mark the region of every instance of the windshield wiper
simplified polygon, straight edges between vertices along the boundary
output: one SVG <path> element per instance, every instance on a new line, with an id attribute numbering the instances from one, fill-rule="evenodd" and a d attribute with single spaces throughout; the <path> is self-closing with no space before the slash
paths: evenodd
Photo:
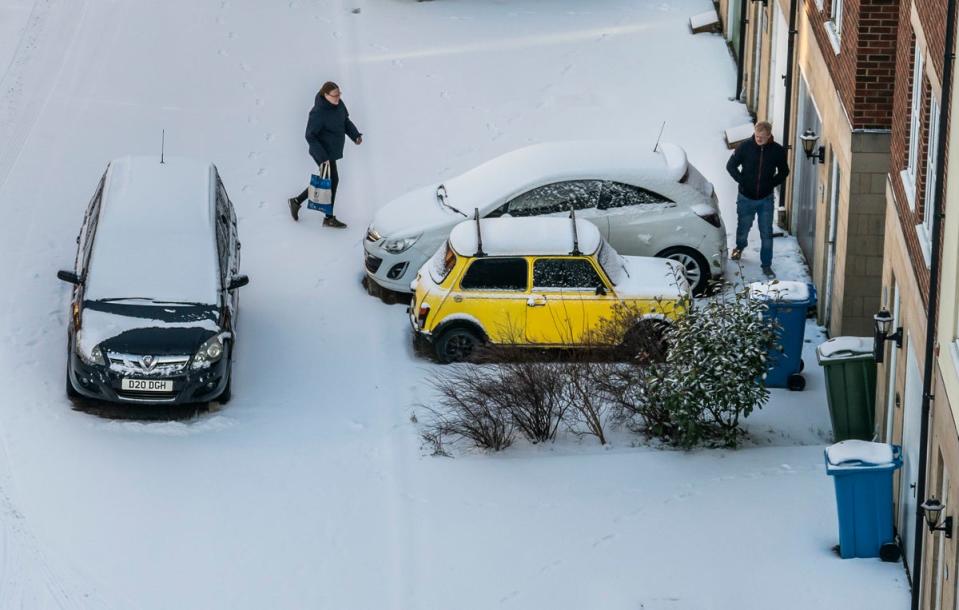
<path id="1" fill-rule="evenodd" d="M 444 184 L 440 184 L 437 188 L 436 193 L 437 200 L 444 206 L 460 214 L 466 218 L 469 216 L 460 210 L 448 203 L 448 196 L 446 188 Z"/>
<path id="2" fill-rule="evenodd" d="M 111 303 L 129 301 L 146 301 L 158 305 L 202 306 L 206 304 L 195 302 L 186 302 L 162 300 L 149 297 L 115 297 L 113 298 L 107 298 L 97 299 L 92 302 Z"/>

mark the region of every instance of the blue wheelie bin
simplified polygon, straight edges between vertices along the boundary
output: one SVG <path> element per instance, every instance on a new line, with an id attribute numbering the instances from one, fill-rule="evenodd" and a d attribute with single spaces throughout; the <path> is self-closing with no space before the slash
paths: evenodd
<path id="1" fill-rule="evenodd" d="M 796 392 L 805 389 L 805 380 L 800 373 L 804 367 L 802 356 L 807 310 L 816 304 L 816 291 L 814 285 L 804 282 L 778 281 L 774 280 L 769 282 L 759 282 L 749 285 L 752 298 L 764 301 L 768 306 L 764 318 L 774 320 L 778 323 L 777 336 L 778 346 L 771 349 L 769 356 L 769 367 L 765 382 L 767 387 L 787 388 Z"/>
<path id="2" fill-rule="evenodd" d="M 857 440 L 846 440 L 828 447 L 825 452 L 827 474 L 834 478 L 839 528 L 839 551 L 842 558 L 864 558 L 880 556 L 880 547 L 894 541 L 893 522 L 893 472 L 902 466 L 900 446 Z"/>

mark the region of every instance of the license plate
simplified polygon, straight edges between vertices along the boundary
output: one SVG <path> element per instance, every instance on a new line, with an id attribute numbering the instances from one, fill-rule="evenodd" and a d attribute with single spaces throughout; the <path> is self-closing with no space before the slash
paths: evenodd
<path id="1" fill-rule="evenodd" d="M 123 378 L 121 382 L 121 388 L 125 391 L 151 392 L 160 393 L 171 393 L 173 390 L 173 382 L 169 380 L 136 379 Z"/>

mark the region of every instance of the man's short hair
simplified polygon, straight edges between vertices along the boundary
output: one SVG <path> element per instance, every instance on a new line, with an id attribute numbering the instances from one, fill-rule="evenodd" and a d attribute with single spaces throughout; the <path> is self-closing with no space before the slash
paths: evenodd
<path id="1" fill-rule="evenodd" d="M 767 134 L 771 134 L 772 130 L 772 124 L 766 121 L 760 121 L 755 124 L 755 130 L 758 132 L 763 132 Z"/>

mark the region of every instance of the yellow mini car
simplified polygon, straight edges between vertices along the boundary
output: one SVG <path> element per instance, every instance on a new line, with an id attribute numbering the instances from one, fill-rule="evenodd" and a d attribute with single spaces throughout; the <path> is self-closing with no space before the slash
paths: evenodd
<path id="1" fill-rule="evenodd" d="M 603 239 L 595 225 L 586 220 L 555 218 L 503 218 L 464 221 L 454 228 L 448 240 L 420 270 L 411 287 L 415 293 L 410 309 L 410 320 L 417 339 L 430 342 L 438 359 L 445 363 L 470 360 L 483 343 L 525 347 L 573 347 L 596 346 L 599 335 L 603 344 L 620 344 L 631 329 L 616 338 L 598 332 L 606 319 L 611 319 L 618 305 L 632 316 L 628 325 L 664 325 L 684 312 L 691 292 L 681 265 L 669 259 L 621 256 Z"/>

